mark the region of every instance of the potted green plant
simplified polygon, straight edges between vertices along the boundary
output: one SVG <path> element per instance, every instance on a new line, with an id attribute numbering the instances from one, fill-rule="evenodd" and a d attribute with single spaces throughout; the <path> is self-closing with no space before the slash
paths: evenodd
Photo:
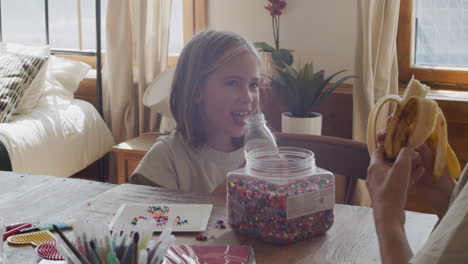
<path id="1" fill-rule="evenodd" d="M 308 63 L 297 70 L 289 65 L 285 65 L 283 69 L 277 69 L 277 74 L 273 76 L 269 76 L 271 86 L 274 92 L 278 95 L 280 99 L 288 108 L 288 112 L 282 113 L 282 133 L 289 133 L 312 134 L 321 135 L 322 114 L 313 112 L 323 101 L 329 95 L 346 80 L 356 76 L 347 76 L 343 77 L 334 83 L 329 84 L 333 78 L 346 71 L 345 70 L 339 71 L 325 78 L 324 70 L 314 72 L 312 63 Z"/>

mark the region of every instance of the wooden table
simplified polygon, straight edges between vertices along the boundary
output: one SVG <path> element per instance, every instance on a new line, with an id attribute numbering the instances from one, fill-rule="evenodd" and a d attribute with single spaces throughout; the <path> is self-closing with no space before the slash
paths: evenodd
<path id="1" fill-rule="evenodd" d="M 0 215 L 4 218 L 6 223 L 11 223 L 19 220 L 35 218 L 42 221 L 51 220 L 62 220 L 70 217 L 98 221 L 109 222 L 121 204 L 128 203 L 214 203 L 213 209 L 207 230 L 203 234 L 208 236 L 213 234 L 216 238 L 205 241 L 197 241 L 193 238 L 201 233 L 176 233 L 176 244 L 199 244 L 203 245 L 216 244 L 224 245 L 231 244 L 249 245 L 253 247 L 257 263 L 380 263 L 378 245 L 373 222 L 372 209 L 355 206 L 335 205 L 335 222 L 332 228 L 324 235 L 302 242 L 286 246 L 274 246 L 244 237 L 232 231 L 228 224 L 225 230 L 215 228 L 214 222 L 218 219 L 226 219 L 226 208 L 222 197 L 213 197 L 206 194 L 184 193 L 153 187 L 127 184 L 119 185 L 76 179 L 67 179 L 36 175 L 26 175 L 7 172 L 0 172 Z M 425 241 L 438 220 L 435 215 L 407 212 L 406 228 L 410 245 L 414 251 L 420 248 Z M 38 263 L 40 258 L 35 255 L 32 247 L 14 247 L 4 244 L 8 263 Z"/>

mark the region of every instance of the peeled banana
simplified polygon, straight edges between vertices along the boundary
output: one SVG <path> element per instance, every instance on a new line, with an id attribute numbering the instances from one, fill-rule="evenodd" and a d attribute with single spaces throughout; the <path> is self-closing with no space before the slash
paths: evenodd
<path id="1" fill-rule="evenodd" d="M 460 175 L 461 171 L 459 162 L 453 150 L 448 143 L 447 127 L 447 123 L 442 111 L 436 102 L 425 98 L 430 88 L 412 77 L 402 98 L 396 95 L 391 95 L 385 96 L 377 101 L 370 114 L 368 119 L 367 136 L 368 150 L 371 154 L 376 147 L 376 124 L 386 104 L 390 102 L 396 103 L 396 108 L 392 115 L 391 120 L 386 129 L 386 136 L 384 142 L 385 156 L 392 160 L 396 158 L 402 147 L 410 147 L 417 148 L 423 145 L 427 141 L 429 146 L 435 153 L 434 167 L 433 170 L 434 180 L 437 181 L 446 169 L 452 178 L 457 179 Z"/>

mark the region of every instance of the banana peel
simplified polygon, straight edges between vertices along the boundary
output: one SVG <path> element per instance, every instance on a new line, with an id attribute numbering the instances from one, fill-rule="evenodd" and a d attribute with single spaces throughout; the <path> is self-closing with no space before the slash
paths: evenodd
<path id="1" fill-rule="evenodd" d="M 461 173 L 461 167 L 456 155 L 454 151 L 451 146 L 447 143 L 446 146 L 446 154 L 445 165 L 448 172 L 450 176 L 454 179 L 458 179 Z M 431 134 L 428 139 L 428 145 L 432 151 L 436 152 L 437 147 L 438 137 L 439 134 L 437 130 L 434 130 Z M 442 126 L 442 125 L 446 127 L 446 122 L 444 117 L 444 119 L 440 121 L 443 123 L 439 125 Z M 445 134 L 446 132 L 446 128 L 444 132 Z M 437 165 L 440 166 L 444 164 L 442 164 Z M 435 168 L 436 164 L 434 164 Z"/>
<path id="2" fill-rule="evenodd" d="M 385 156 L 393 161 L 403 147 L 408 147 L 417 148 L 428 142 L 429 147 L 434 151 L 435 155 L 433 172 L 433 176 L 434 181 L 438 181 L 446 168 L 451 177 L 456 179 L 460 176 L 461 170 L 458 159 L 448 142 L 447 123 L 442 111 L 435 101 L 425 98 L 430 88 L 412 77 L 402 98 L 395 95 L 389 95 L 384 97 L 377 101 L 370 114 L 368 120 L 367 134 L 368 150 L 371 154 L 376 147 L 376 123 L 382 113 L 385 105 L 391 102 L 396 103 L 396 108 L 392 115 L 392 118 L 386 129 L 386 136 L 384 142 Z"/>

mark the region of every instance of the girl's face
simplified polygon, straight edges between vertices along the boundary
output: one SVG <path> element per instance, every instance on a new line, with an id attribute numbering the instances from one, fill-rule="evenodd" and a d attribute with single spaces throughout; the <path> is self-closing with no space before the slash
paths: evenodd
<path id="1" fill-rule="evenodd" d="M 210 75 L 206 79 L 201 90 L 201 94 L 199 100 L 204 128 L 207 136 L 208 144 L 216 149 L 223 151 L 228 151 L 232 150 L 231 137 L 241 137 L 244 133 L 244 118 L 257 109 L 259 102 L 259 68 L 257 58 L 251 54 L 246 52 L 231 59 L 226 63 Z"/>

